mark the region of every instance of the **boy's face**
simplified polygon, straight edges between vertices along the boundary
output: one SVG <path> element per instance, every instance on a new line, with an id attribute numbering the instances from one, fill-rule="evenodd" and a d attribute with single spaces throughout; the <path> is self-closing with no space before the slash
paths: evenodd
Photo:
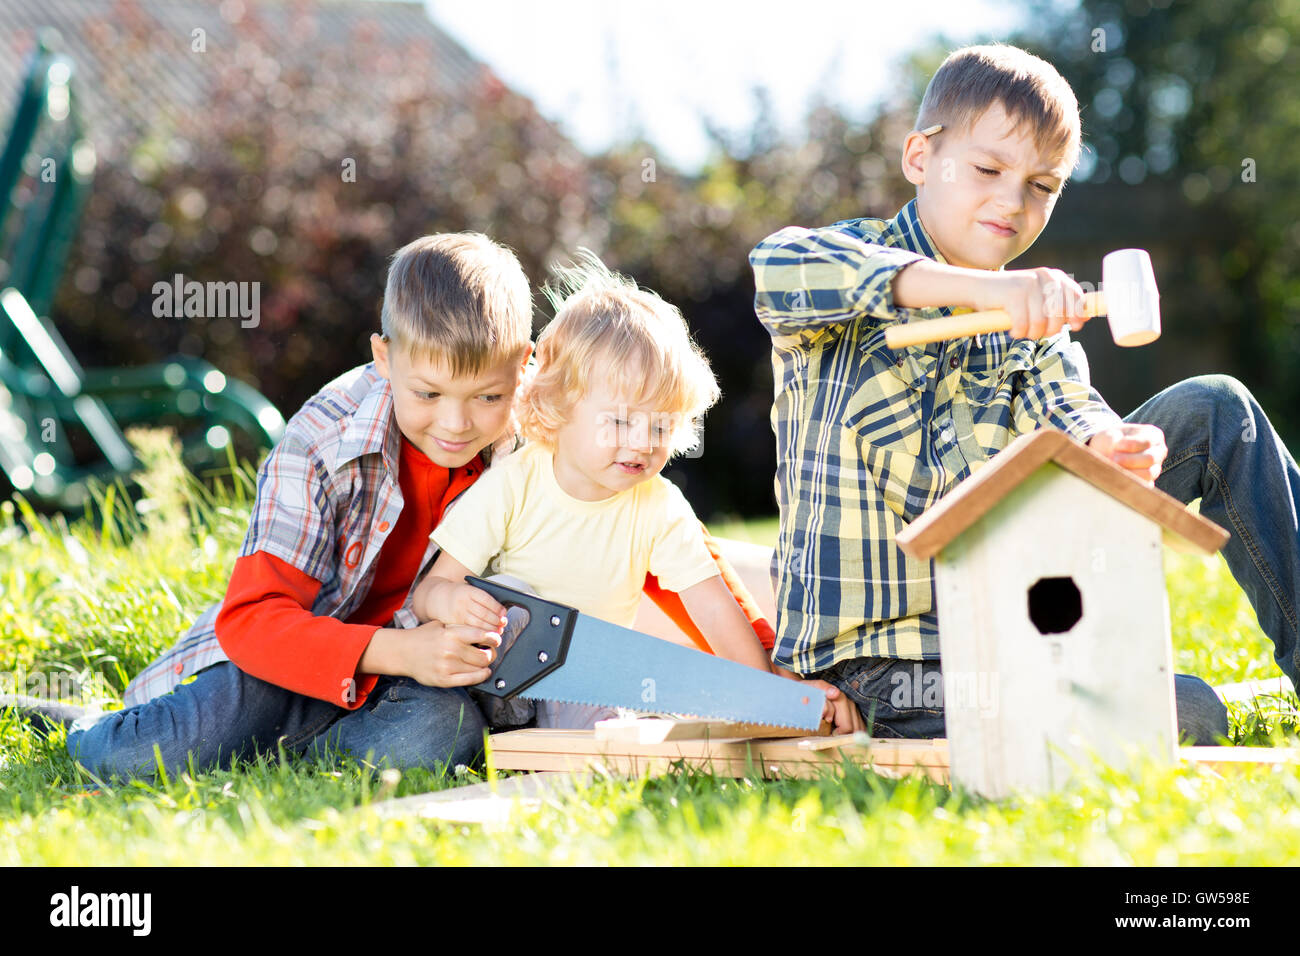
<path id="1" fill-rule="evenodd" d="M 908 180 L 918 186 L 918 210 L 923 226 L 948 264 L 981 269 L 997 269 L 1016 258 L 1030 246 L 1045 227 L 1069 171 L 1062 157 L 1040 154 L 1027 127 L 1015 128 L 1000 103 L 994 103 L 965 131 L 944 129 L 928 138 L 915 131 L 909 134 L 904 147 L 903 168 Z"/>
<path id="2" fill-rule="evenodd" d="M 501 436 L 509 423 L 516 392 L 527 360 L 528 352 L 477 373 L 456 376 L 440 361 L 414 358 L 406 349 L 389 347 L 380 335 L 374 333 L 371 337 L 372 352 L 378 371 L 391 383 L 396 421 L 402 434 L 434 463 L 447 468 L 461 467 Z"/>
<path id="3" fill-rule="evenodd" d="M 657 412 L 652 406 L 615 394 L 606 383 L 594 382 L 587 395 L 569 409 L 567 422 L 556 433 L 555 468 L 557 481 L 567 493 L 582 500 L 602 500 L 629 489 L 659 473 L 667 462 L 676 417 Z"/>

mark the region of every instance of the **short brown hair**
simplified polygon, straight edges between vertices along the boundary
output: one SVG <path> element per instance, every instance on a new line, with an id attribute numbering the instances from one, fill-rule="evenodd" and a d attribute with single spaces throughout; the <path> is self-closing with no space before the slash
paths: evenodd
<path id="1" fill-rule="evenodd" d="M 456 375 L 477 373 L 522 353 L 529 344 L 532 325 L 532 298 L 529 282 L 513 252 L 482 234 L 466 233 L 426 235 L 395 252 L 388 272 L 381 317 L 383 334 L 391 344 L 419 357 L 436 357 Z"/>
<path id="2" fill-rule="evenodd" d="M 1078 158 L 1081 137 L 1078 102 L 1069 84 L 1050 63 L 1017 47 L 996 44 L 964 47 L 950 53 L 929 82 L 918 113 L 916 129 L 924 130 L 936 124 L 955 132 L 967 131 L 994 102 L 1001 103 L 1009 118 L 1018 126 L 1028 126 L 1038 149 L 1051 155 L 1060 155 L 1073 169 Z"/>
<path id="3" fill-rule="evenodd" d="M 543 291 L 558 313 L 537 338 L 537 375 L 523 393 L 519 419 L 525 436 L 553 449 L 559 429 L 568 422 L 573 405 L 589 395 L 593 380 L 601 380 L 620 396 L 654 405 L 670 456 L 687 451 L 698 445 L 701 416 L 720 398 L 719 387 L 702 350 L 694 343 L 681 312 L 654 292 L 639 287 L 633 280 L 610 271 L 595 255 L 583 249 L 576 267 L 555 269 L 556 280 Z"/>

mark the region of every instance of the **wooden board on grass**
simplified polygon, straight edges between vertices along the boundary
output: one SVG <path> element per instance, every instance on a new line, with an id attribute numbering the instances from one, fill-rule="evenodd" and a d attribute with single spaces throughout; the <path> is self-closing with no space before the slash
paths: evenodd
<path id="1" fill-rule="evenodd" d="M 448 822 L 494 824 L 506 823 L 516 811 L 539 808 L 545 798 L 569 794 L 590 783 L 593 774 L 585 771 L 571 773 L 527 774 L 368 804 L 367 809 L 383 817 L 410 817 Z"/>
<path id="2" fill-rule="evenodd" d="M 800 777 L 813 775 L 821 768 L 839 763 L 843 753 L 884 775 L 896 778 L 919 772 L 938 782 L 947 782 L 947 747 L 944 739 L 916 741 L 872 739 L 852 735 L 791 740 L 731 740 L 705 758 L 699 755 L 718 740 L 695 740 L 696 747 L 680 747 L 681 741 L 652 746 L 662 748 L 678 745 L 675 753 L 621 753 L 634 748 L 641 752 L 652 745 L 608 748 L 596 756 L 597 743 L 590 731 L 548 731 L 526 730 L 492 736 L 496 764 L 500 768 L 545 771 L 369 804 L 363 809 L 387 817 L 411 817 L 445 822 L 504 825 L 518 812 L 540 809 L 547 798 L 570 794 L 591 782 L 593 767 L 612 773 L 670 772 L 676 766 L 702 767 L 723 774 L 746 774 L 751 766 L 768 776 Z M 1219 772 L 1262 766 L 1300 766 L 1300 749 L 1256 747 L 1182 747 L 1181 760 Z M 736 745 L 746 745 L 762 765 L 736 760 Z"/>
<path id="3" fill-rule="evenodd" d="M 593 730 L 524 729 L 491 736 L 494 765 L 501 769 L 546 771 L 595 769 L 614 774 L 665 773 L 677 768 L 697 769 L 725 776 L 808 777 L 839 765 L 845 756 L 862 765 L 869 765 L 885 776 L 904 776 L 919 770 L 940 783 L 947 780 L 947 744 L 945 740 L 882 740 L 859 735 L 783 739 L 707 738 L 668 740 L 651 744 L 628 739 L 598 740 Z"/>
<path id="4" fill-rule="evenodd" d="M 637 717 L 619 717 L 598 721 L 594 724 L 595 738 L 602 741 L 615 740 L 651 744 L 674 740 L 699 739 L 809 737 L 808 729 L 720 720 L 679 718 Z M 817 734 L 823 736 L 829 735 L 829 725 L 823 724 L 826 734 Z"/>
<path id="5" fill-rule="evenodd" d="M 937 782 L 948 783 L 948 741 L 943 738 L 916 740 L 871 738 L 861 734 L 820 737 L 774 739 L 720 738 L 677 739 L 647 744 L 634 739 L 598 740 L 593 730 L 524 729 L 491 736 L 495 765 L 500 769 L 542 771 L 575 771 L 592 770 L 612 774 L 668 773 L 676 769 L 697 769 L 723 776 L 810 777 L 840 765 L 845 758 L 891 778 L 920 773 Z M 1300 749 L 1256 747 L 1181 747 L 1181 760 L 1218 771 L 1256 766 L 1300 766 Z"/>

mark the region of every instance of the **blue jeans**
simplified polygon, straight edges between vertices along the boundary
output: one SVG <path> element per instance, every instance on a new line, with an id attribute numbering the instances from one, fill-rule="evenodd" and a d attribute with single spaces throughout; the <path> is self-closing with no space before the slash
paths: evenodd
<path id="1" fill-rule="evenodd" d="M 1255 610 L 1261 629 L 1273 641 L 1275 660 L 1284 674 L 1299 688 L 1296 597 L 1300 590 L 1297 508 L 1300 497 L 1300 469 L 1248 389 L 1232 377 L 1211 374 L 1182 381 L 1157 394 L 1126 417 L 1126 421 L 1156 425 L 1164 431 L 1168 452 L 1156 487 L 1185 503 L 1201 498 L 1200 513 L 1232 533 L 1222 552 L 1227 564 Z"/>
<path id="2" fill-rule="evenodd" d="M 157 769 L 156 745 L 169 775 L 186 768 L 191 757 L 197 770 L 229 766 L 234 760 L 283 749 L 294 754 L 322 754 L 329 748 L 400 769 L 469 763 L 481 752 L 485 720 L 465 689 L 428 687 L 406 677 L 381 677 L 360 708 L 352 710 L 292 692 L 244 673 L 227 661 L 201 671 L 191 683 L 179 686 L 173 692 L 124 710 L 91 715 L 70 726 L 66 743 L 71 756 L 100 778 L 153 775 Z"/>

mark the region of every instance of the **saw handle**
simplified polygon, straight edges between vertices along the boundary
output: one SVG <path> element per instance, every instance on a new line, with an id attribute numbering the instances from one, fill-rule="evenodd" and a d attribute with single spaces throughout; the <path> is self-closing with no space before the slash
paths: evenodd
<path id="1" fill-rule="evenodd" d="M 520 607 L 528 613 L 528 622 L 511 644 L 495 661 L 490 678 L 470 688 L 504 699 L 512 698 L 563 664 L 568 650 L 574 625 L 579 612 L 575 609 L 508 586 L 467 574 L 465 581 L 489 593 L 505 607 Z"/>
<path id="2" fill-rule="evenodd" d="M 1002 308 L 949 316 L 942 318 L 893 325 L 886 330 L 886 345 L 892 349 L 950 339 L 1010 330 L 1012 324 L 1011 315 Z M 1107 313 L 1102 292 L 1091 292 L 1084 295 L 1083 314 L 1090 318 Z"/>

